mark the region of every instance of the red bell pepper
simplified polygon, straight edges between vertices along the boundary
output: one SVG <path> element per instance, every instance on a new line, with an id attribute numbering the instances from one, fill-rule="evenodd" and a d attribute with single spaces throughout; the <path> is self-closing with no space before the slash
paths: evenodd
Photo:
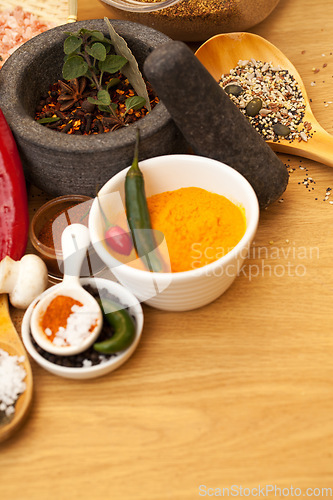
<path id="1" fill-rule="evenodd" d="M 15 260 L 19 260 L 23 255 L 27 246 L 29 224 L 27 195 L 24 175 L 22 165 L 14 138 L 2 111 L 0 110 L 0 261 L 7 255 Z"/>

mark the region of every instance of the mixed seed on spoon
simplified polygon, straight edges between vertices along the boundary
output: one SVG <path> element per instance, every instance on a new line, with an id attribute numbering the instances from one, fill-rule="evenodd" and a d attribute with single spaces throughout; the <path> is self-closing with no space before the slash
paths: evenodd
<path id="1" fill-rule="evenodd" d="M 249 60 L 239 61 L 237 66 L 228 73 L 222 75 L 219 84 L 228 94 L 231 99 L 248 119 L 254 128 L 262 135 L 265 140 L 277 141 L 282 137 L 291 142 L 295 140 L 306 142 L 313 135 L 311 122 L 303 121 L 305 110 L 305 102 L 301 91 L 294 77 L 286 70 L 269 62 L 258 61 L 253 58 Z"/>

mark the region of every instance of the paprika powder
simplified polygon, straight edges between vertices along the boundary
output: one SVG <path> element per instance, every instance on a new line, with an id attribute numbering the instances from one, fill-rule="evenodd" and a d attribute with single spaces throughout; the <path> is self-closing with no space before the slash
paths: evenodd
<path id="1" fill-rule="evenodd" d="M 58 346 L 72 345 L 70 346 L 78 345 L 87 338 L 97 325 L 96 313 L 90 311 L 89 305 L 85 305 L 69 296 L 63 295 L 58 295 L 52 300 L 41 318 L 40 324 L 48 340 Z"/>

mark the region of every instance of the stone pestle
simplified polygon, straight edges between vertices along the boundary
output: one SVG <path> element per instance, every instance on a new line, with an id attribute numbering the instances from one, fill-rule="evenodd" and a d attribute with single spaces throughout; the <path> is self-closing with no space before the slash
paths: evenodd
<path id="1" fill-rule="evenodd" d="M 262 209 L 279 198 L 287 187 L 289 175 L 285 166 L 260 135 L 250 124 L 240 111 L 187 46 L 183 42 L 175 41 L 168 41 L 153 51 L 147 58 L 144 64 L 144 72 L 157 94 L 168 110 L 176 124 L 193 150 L 195 154 L 215 159 L 233 167 L 247 179 L 255 191 Z"/>

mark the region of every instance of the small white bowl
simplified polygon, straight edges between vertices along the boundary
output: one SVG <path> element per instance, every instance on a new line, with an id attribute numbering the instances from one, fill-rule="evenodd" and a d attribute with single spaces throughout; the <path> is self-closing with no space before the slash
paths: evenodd
<path id="1" fill-rule="evenodd" d="M 27 309 L 24 315 L 21 328 L 22 338 L 25 347 L 30 355 L 41 367 L 54 374 L 65 378 L 78 379 L 87 379 L 99 377 L 116 369 L 128 360 L 138 346 L 141 337 L 143 326 L 143 312 L 140 304 L 131 292 L 119 284 L 107 279 L 99 278 L 85 278 L 80 280 L 82 285 L 89 285 L 100 290 L 105 289 L 125 307 L 129 307 L 129 313 L 135 318 L 136 326 L 135 338 L 132 344 L 125 350 L 120 352 L 99 364 L 91 366 L 81 367 L 67 367 L 55 364 L 42 356 L 36 349 L 32 341 L 32 337 L 30 329 L 30 321 L 33 310 L 40 299 L 50 293 L 50 288 L 34 300 Z M 56 285 L 51 289 L 53 290 L 60 285 Z"/>
<path id="2" fill-rule="evenodd" d="M 247 254 L 256 232 L 259 219 L 259 206 L 255 192 L 247 180 L 235 170 L 228 166 L 215 160 L 194 155 L 169 155 L 152 158 L 139 163 L 144 176 L 147 196 L 184 187 L 198 187 L 224 196 L 236 204 L 244 208 L 246 220 L 246 231 L 239 243 L 226 255 L 203 267 L 183 272 L 171 273 L 153 273 L 143 270 L 136 269 L 119 261 L 111 255 L 103 243 L 104 227 L 97 200 L 96 198 L 92 205 L 89 218 L 89 230 L 92 243 L 97 253 L 113 273 L 120 283 L 133 292 L 139 300 L 159 309 L 174 311 L 182 311 L 194 309 L 212 302 L 228 289 L 235 279 Z M 114 210 L 114 199 L 117 195 L 120 201 L 117 206 L 125 205 L 124 182 L 128 168 L 113 176 L 98 193 L 106 211 L 110 213 Z M 105 196 L 114 192 L 114 196 Z"/>

